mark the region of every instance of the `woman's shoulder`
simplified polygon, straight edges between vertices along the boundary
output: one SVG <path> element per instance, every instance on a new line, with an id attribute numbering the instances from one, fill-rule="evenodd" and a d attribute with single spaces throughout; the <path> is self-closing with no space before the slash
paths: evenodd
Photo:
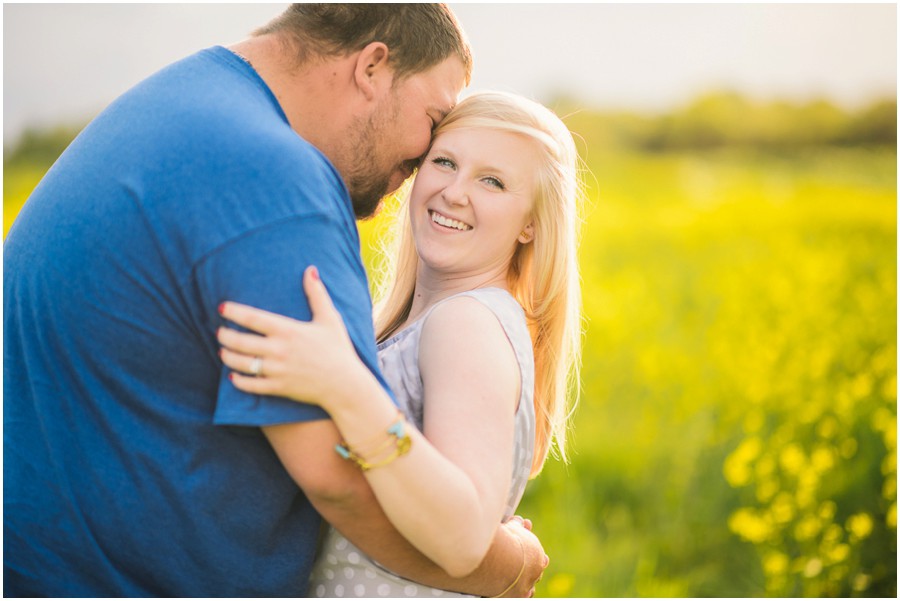
<path id="1" fill-rule="evenodd" d="M 456 294 L 433 306 L 421 321 L 423 332 L 458 337 L 470 337 L 473 344 L 485 344 L 491 339 L 507 344 L 512 343 L 514 350 L 523 347 L 531 351 L 531 342 L 526 323 L 524 311 L 512 295 L 506 290 L 499 288 L 482 288 Z"/>
<path id="2" fill-rule="evenodd" d="M 430 382 L 439 388 L 450 386 L 456 393 L 477 391 L 490 397 L 504 398 L 506 391 L 515 389 L 520 378 L 520 356 L 500 318 L 478 295 L 457 294 L 433 306 L 421 321 L 417 361 L 423 382 Z"/>
<path id="3" fill-rule="evenodd" d="M 458 311 L 480 311 L 479 307 L 487 308 L 494 314 L 510 315 L 524 320 L 524 312 L 516 299 L 505 289 L 493 287 L 475 289 L 458 293 L 439 302 L 429 311 L 429 315 L 436 311 L 447 310 L 446 307 L 454 307 Z"/>
<path id="4" fill-rule="evenodd" d="M 469 339 L 462 344 L 483 344 L 491 339 L 511 344 L 517 355 L 528 355 L 533 351 L 523 309 L 511 294 L 504 289 L 492 287 L 476 289 L 457 293 L 436 303 L 414 322 L 378 344 L 378 352 L 394 352 L 402 348 L 415 348 L 417 354 L 425 331 L 430 342 L 440 341 L 451 335 L 455 339 Z"/>

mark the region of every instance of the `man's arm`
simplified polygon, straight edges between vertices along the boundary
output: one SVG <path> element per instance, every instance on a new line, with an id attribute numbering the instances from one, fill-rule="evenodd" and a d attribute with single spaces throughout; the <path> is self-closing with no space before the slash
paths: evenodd
<path id="1" fill-rule="evenodd" d="M 522 573 L 515 585 L 504 596 L 529 597 L 548 560 L 537 538 L 514 520 L 498 529 L 489 552 L 479 568 L 464 578 L 452 578 L 419 552 L 398 533 L 388 520 L 359 469 L 342 459 L 332 450 L 339 441 L 339 434 L 331 421 L 322 420 L 265 427 L 264 431 L 285 467 L 322 516 L 366 554 L 400 576 L 433 587 L 481 596 L 499 595 Z"/>

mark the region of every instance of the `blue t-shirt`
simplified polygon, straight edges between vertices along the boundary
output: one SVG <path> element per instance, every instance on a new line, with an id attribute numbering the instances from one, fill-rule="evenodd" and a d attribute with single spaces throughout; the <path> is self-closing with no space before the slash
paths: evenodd
<path id="1" fill-rule="evenodd" d="M 310 319 L 300 280 L 306 266 L 317 265 L 363 361 L 378 375 L 369 295 L 351 203 L 339 175 L 325 157 L 293 131 L 273 94 L 250 66 L 221 46 L 194 54 L 152 76 L 116 100 L 82 132 L 46 175 L 20 213 L 4 245 L 4 593 L 8 596 L 300 596 L 305 591 L 321 519 L 287 473 L 258 426 L 325 418 L 321 409 L 287 400 L 246 395 L 233 388 L 219 359 L 215 332 L 222 323 L 216 308 L 224 300 L 234 300 L 298 318 Z"/>

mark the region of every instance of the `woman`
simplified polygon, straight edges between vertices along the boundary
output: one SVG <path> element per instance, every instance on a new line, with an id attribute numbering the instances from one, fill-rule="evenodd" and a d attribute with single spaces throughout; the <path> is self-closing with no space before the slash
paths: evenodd
<path id="1" fill-rule="evenodd" d="M 320 405 L 330 413 L 345 442 L 336 450 L 362 469 L 390 520 L 413 545 L 452 575 L 461 577 L 475 569 L 486 554 L 497 525 L 512 516 L 529 477 L 539 474 L 553 441 L 564 460 L 568 398 L 577 395 L 581 318 L 576 252 L 577 157 L 570 132 L 552 112 L 538 104 L 510 94 L 484 93 L 466 98 L 442 121 L 416 175 L 398 223 L 398 249 L 389 270 L 386 295 L 375 311 L 381 369 L 396 395 L 402 414 L 357 357 L 314 267 L 306 271 L 304 282 L 314 321 L 304 323 L 234 303 L 223 304 L 223 317 L 258 334 L 221 329 L 222 359 L 232 370 L 232 383 L 246 392 L 279 395 Z M 328 535 L 312 577 L 310 593 L 317 596 L 414 596 L 441 593 L 399 578 L 371 562 L 333 529 Z"/>

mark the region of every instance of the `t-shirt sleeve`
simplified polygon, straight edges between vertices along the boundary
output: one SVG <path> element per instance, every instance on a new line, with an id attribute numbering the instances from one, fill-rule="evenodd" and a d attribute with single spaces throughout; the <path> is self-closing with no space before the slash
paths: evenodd
<path id="1" fill-rule="evenodd" d="M 356 236 L 346 230 L 354 225 L 326 216 L 314 215 L 290 218 L 245 234 L 222 247 L 205 259 L 196 272 L 196 282 L 204 304 L 214 313 L 220 302 L 235 301 L 305 321 L 310 320 L 310 311 L 302 285 L 302 275 L 307 266 L 316 265 L 337 309 L 341 313 L 359 357 L 376 376 L 390 395 L 390 391 L 378 369 L 370 295 Z M 319 407 L 283 398 L 249 394 L 236 389 L 228 378 L 229 369 L 223 366 L 219 379 L 219 386 L 213 420 L 218 425 L 262 426 L 327 418 L 327 414 Z M 220 318 L 218 326 L 226 322 Z"/>

